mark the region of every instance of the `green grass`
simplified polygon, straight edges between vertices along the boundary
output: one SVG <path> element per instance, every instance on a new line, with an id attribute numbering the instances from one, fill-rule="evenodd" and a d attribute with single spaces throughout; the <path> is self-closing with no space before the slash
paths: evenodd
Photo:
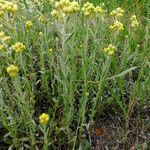
<path id="1" fill-rule="evenodd" d="M 1 44 L 5 47 L 0 53 L 0 129 L 2 129 L 0 137 L 0 149 L 8 149 L 9 146 L 13 149 L 18 149 L 22 147 L 29 149 L 33 149 L 37 148 L 46 150 L 51 149 L 92 149 L 92 145 L 85 136 L 85 133 L 91 134 L 96 119 L 103 114 L 106 118 L 105 110 L 108 110 L 108 115 L 114 115 L 121 117 L 123 121 L 122 131 L 127 133 L 131 124 L 130 120 L 136 108 L 140 113 L 145 106 L 148 106 L 150 77 L 149 68 L 149 15 L 148 8 L 149 2 L 146 0 L 138 1 L 124 0 L 91 0 L 95 6 L 104 2 L 106 11 L 103 17 L 86 18 L 81 11 L 60 21 L 51 16 L 51 11 L 55 8 L 45 0 L 38 5 L 36 1 L 18 0 L 14 1 L 18 6 L 18 10 L 15 14 L 5 13 L 0 22 L 4 26 L 0 29 L 11 38 L 10 42 L 6 43 L 1 40 Z M 116 33 L 109 30 L 109 26 L 113 23 L 114 19 L 109 16 L 109 12 L 118 7 L 125 9 L 125 14 L 120 20 L 124 25 L 124 30 Z M 5 69 L 12 64 L 16 65 L 19 69 L 19 73 L 16 77 L 11 78 Z M 20 54 L 14 52 L 11 47 L 17 42 L 22 42 L 26 47 L 25 51 Z M 114 55 L 110 56 L 105 53 L 103 49 L 107 47 L 111 43 L 117 47 Z M 47 125 L 41 125 L 39 122 L 39 116 L 43 113 L 48 113 L 50 118 Z M 134 13 L 140 23 L 136 29 L 133 29 L 130 24 L 130 18 Z M 47 23 L 42 23 L 37 20 L 40 15 L 44 15 L 47 19 Z M 28 31 L 25 25 L 27 20 L 32 21 L 33 25 Z M 43 36 L 39 36 L 39 32 L 43 32 Z M 87 2 L 83 0 L 79 3 Z M 125 139 L 122 136 L 121 140 Z"/>

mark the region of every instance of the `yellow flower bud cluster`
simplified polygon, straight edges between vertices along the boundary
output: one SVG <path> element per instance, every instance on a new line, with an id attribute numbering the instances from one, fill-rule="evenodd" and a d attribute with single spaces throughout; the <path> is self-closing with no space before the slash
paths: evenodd
<path id="1" fill-rule="evenodd" d="M 10 41 L 11 39 L 11 37 L 10 36 L 6 36 L 2 39 L 3 43 L 4 41 L 5 43 Z"/>
<path id="2" fill-rule="evenodd" d="M 4 16 L 4 14 L 8 12 L 9 13 L 16 13 L 17 9 L 18 11 L 18 6 L 12 2 L 5 0 L 0 0 L 0 18 Z"/>
<path id="3" fill-rule="evenodd" d="M 51 15 L 56 17 L 57 19 L 61 19 L 63 17 L 67 15 L 73 14 L 79 11 L 80 10 L 80 6 L 78 2 L 74 1 L 71 2 L 70 0 L 60 0 L 60 1 L 55 3 L 55 8 L 51 13 Z"/>
<path id="4" fill-rule="evenodd" d="M 96 6 L 94 12 L 95 10 L 95 13 L 99 14 L 97 15 L 102 15 L 104 13 L 104 9 L 100 6 Z"/>
<path id="5" fill-rule="evenodd" d="M 88 17 L 90 17 L 96 14 L 101 15 L 102 15 L 104 11 L 102 7 L 100 6 L 96 6 L 96 7 L 91 3 L 88 2 L 84 4 L 81 10 L 82 10 L 83 14 Z"/>
<path id="6" fill-rule="evenodd" d="M 5 35 L 5 33 L 1 31 L 0 34 L 0 39 L 2 39 Z"/>
<path id="7" fill-rule="evenodd" d="M 12 49 L 17 53 L 22 53 L 25 49 L 26 47 L 23 43 L 19 42 L 15 44 L 12 46 Z"/>
<path id="8" fill-rule="evenodd" d="M 16 77 L 17 76 L 19 71 L 18 67 L 14 65 L 9 65 L 11 66 L 8 66 L 6 70 L 7 70 L 7 74 L 8 73 L 10 77 Z"/>
<path id="9" fill-rule="evenodd" d="M 110 15 L 115 17 L 118 18 L 123 16 L 124 12 L 124 10 L 119 7 L 117 9 L 112 11 L 110 14 Z"/>
<path id="10" fill-rule="evenodd" d="M 130 18 L 132 28 L 133 27 L 137 27 L 139 24 L 138 20 L 137 22 L 137 17 L 134 15 Z"/>
<path id="11" fill-rule="evenodd" d="M 47 124 L 49 120 L 49 115 L 45 113 L 43 113 L 43 114 L 39 116 L 39 123 L 42 124 Z"/>
<path id="12" fill-rule="evenodd" d="M 32 22 L 28 20 L 27 22 L 26 20 L 26 28 L 29 29 L 33 26 L 33 23 Z"/>
<path id="13" fill-rule="evenodd" d="M 41 15 L 40 17 L 39 15 L 38 21 L 42 23 L 46 23 L 47 22 L 47 18 L 43 15 Z"/>
<path id="14" fill-rule="evenodd" d="M 119 31 L 124 29 L 123 24 L 119 21 L 115 21 L 113 25 L 110 25 L 109 29 L 113 30 L 114 31 Z"/>
<path id="15" fill-rule="evenodd" d="M 10 36 L 6 36 L 4 32 L 1 31 L 0 34 L 0 40 L 1 42 L 6 44 L 7 41 L 8 43 L 11 39 L 11 37 Z"/>
<path id="16" fill-rule="evenodd" d="M 104 48 L 104 52 L 108 54 L 109 55 L 113 55 L 115 53 L 116 49 L 116 47 L 114 45 L 110 44 L 109 44 L 107 48 Z"/>
<path id="17" fill-rule="evenodd" d="M 84 4 L 81 10 L 82 10 L 84 15 L 86 16 L 90 16 L 94 14 L 95 7 L 93 7 L 95 6 L 91 3 L 88 2 Z"/>

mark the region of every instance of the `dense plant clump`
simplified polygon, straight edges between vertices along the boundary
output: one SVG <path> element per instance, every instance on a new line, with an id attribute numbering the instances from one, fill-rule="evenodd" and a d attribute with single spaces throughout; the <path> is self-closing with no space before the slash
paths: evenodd
<path id="1" fill-rule="evenodd" d="M 144 17 L 134 9 L 131 11 L 123 5 L 119 4 L 117 6 L 114 0 L 110 8 L 110 3 L 99 3 L 95 1 L 54 0 L 0 0 L 0 99 L 0 128 L 2 128 L 0 139 L 0 145 L 3 145 L 2 149 L 21 149 L 41 149 L 45 150 L 54 149 L 92 149 L 93 145 L 92 138 L 92 134 L 99 137 L 103 134 L 101 129 L 94 129 L 95 123 L 99 116 L 103 116 L 107 119 L 108 116 L 119 116 L 122 121 L 122 129 L 125 133 L 125 136 L 128 137 L 127 133 L 130 128 L 130 121 L 136 110 L 141 111 L 147 107 L 149 96 L 149 83 L 150 79 L 149 66 L 149 47 L 148 42 L 149 38 L 148 27 L 149 19 L 144 13 Z M 119 143 L 125 143 L 123 136 Z M 110 149 L 115 148 L 111 145 Z"/>

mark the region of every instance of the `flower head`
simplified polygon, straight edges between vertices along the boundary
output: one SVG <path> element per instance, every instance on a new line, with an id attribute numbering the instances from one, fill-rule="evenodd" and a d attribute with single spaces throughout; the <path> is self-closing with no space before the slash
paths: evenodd
<path id="1" fill-rule="evenodd" d="M 10 36 L 6 36 L 4 32 L 1 31 L 0 34 L 0 40 L 3 44 L 3 41 L 5 43 L 10 41 L 11 39 L 11 37 Z"/>
<path id="2" fill-rule="evenodd" d="M 40 17 L 39 15 L 38 21 L 42 23 L 46 23 L 47 22 L 47 18 L 43 15 L 41 15 Z"/>
<path id="3" fill-rule="evenodd" d="M 12 49 L 17 53 L 22 53 L 25 49 L 26 48 L 24 44 L 20 42 L 17 43 L 12 46 Z"/>
<path id="4" fill-rule="evenodd" d="M 67 4 L 69 5 L 64 6 L 63 11 L 67 14 L 71 14 L 76 12 L 79 11 L 80 7 L 78 3 L 79 2 L 74 1 L 69 3 Z"/>
<path id="5" fill-rule="evenodd" d="M 93 4 L 88 2 L 84 4 L 81 10 L 82 10 L 83 14 L 86 16 L 90 16 L 94 14 L 95 8 Z"/>
<path id="6" fill-rule="evenodd" d="M 73 14 L 79 11 L 80 10 L 80 6 L 78 2 L 74 1 L 71 2 L 70 0 L 60 0 L 60 1 L 55 3 L 55 8 L 51 13 L 51 15 L 55 17 L 59 20 L 64 17 L 64 16 Z"/>
<path id="7" fill-rule="evenodd" d="M 131 24 L 131 25 L 133 28 L 138 26 L 139 24 L 139 23 L 136 16 L 134 15 L 130 18 Z"/>
<path id="8" fill-rule="evenodd" d="M 103 8 L 100 6 L 96 6 L 94 12 L 95 10 L 95 13 L 99 14 L 97 15 L 102 15 L 104 12 Z"/>
<path id="9" fill-rule="evenodd" d="M 4 1 L 3 8 L 4 11 L 7 12 L 12 13 L 16 13 L 17 9 L 18 11 L 18 6 L 17 5 L 13 3 L 8 1 Z"/>
<path id="10" fill-rule="evenodd" d="M 119 31 L 124 29 L 123 24 L 119 21 L 115 21 L 117 22 L 113 22 L 115 23 L 108 28 L 112 30 L 115 31 Z"/>
<path id="11" fill-rule="evenodd" d="M 29 29 L 33 26 L 33 23 L 30 21 L 26 21 L 26 28 Z"/>
<path id="12" fill-rule="evenodd" d="M 17 76 L 19 71 L 18 67 L 14 65 L 11 65 L 7 67 L 7 73 L 8 73 L 10 77 L 16 77 Z"/>
<path id="13" fill-rule="evenodd" d="M 83 14 L 88 17 L 92 17 L 96 15 L 102 15 L 104 13 L 104 9 L 102 8 L 102 4 L 101 6 L 97 6 L 95 7 L 92 3 L 86 2 L 83 6 L 81 10 L 82 10 Z"/>
<path id="14" fill-rule="evenodd" d="M 43 114 L 39 116 L 39 123 L 42 124 L 47 124 L 49 120 L 49 114 L 43 113 Z"/>
<path id="15" fill-rule="evenodd" d="M 8 42 L 12 39 L 11 38 L 10 36 L 6 36 L 2 39 L 0 40 L 3 42 Z"/>
<path id="16" fill-rule="evenodd" d="M 57 18 L 58 20 L 61 19 L 61 16 L 58 11 L 54 9 L 51 13 L 52 16 Z"/>
<path id="17" fill-rule="evenodd" d="M 124 10 L 119 7 L 117 9 L 112 11 L 110 14 L 110 15 L 115 17 L 118 18 L 123 16 L 124 12 Z"/>
<path id="18" fill-rule="evenodd" d="M 5 37 L 5 33 L 1 31 L 0 34 L 0 39 L 4 38 Z"/>
<path id="19" fill-rule="evenodd" d="M 104 48 L 104 52 L 108 54 L 109 55 L 113 55 L 116 49 L 116 47 L 114 45 L 110 44 L 109 44 L 107 48 Z"/>

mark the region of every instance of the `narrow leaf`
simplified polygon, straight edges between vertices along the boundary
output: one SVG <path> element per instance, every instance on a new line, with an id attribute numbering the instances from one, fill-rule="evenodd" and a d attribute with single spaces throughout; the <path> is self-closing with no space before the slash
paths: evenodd
<path id="1" fill-rule="evenodd" d="M 125 75 L 130 72 L 131 72 L 139 67 L 140 66 L 135 66 L 137 67 L 132 67 L 122 72 L 121 73 L 114 76 L 108 78 L 108 80 L 114 79 Z"/>

